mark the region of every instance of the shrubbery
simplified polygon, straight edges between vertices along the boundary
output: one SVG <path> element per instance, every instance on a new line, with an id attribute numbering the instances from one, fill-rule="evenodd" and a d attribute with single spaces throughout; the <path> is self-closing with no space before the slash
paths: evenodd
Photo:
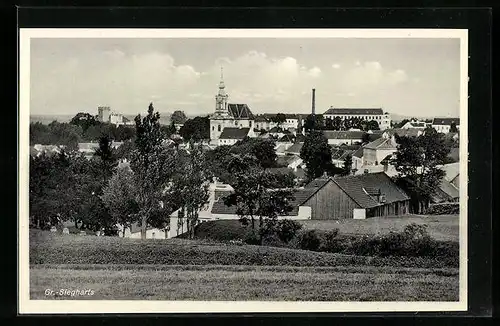
<path id="1" fill-rule="evenodd" d="M 320 247 L 321 241 L 320 237 L 316 231 L 317 230 L 306 230 L 308 231 L 303 231 L 298 234 L 297 237 L 296 246 L 301 249 L 305 250 L 318 251 Z"/>
<path id="2" fill-rule="evenodd" d="M 433 204 L 428 207 L 425 213 L 431 215 L 459 214 L 460 210 L 460 208 L 459 203 L 451 202 L 453 203 L 447 203 Z"/>
<path id="3" fill-rule="evenodd" d="M 286 244 L 290 242 L 296 235 L 298 231 L 302 228 L 302 225 L 296 221 L 284 219 L 285 220 L 279 220 L 271 219 L 266 221 L 260 231 L 262 239 L 272 237 L 279 239 L 281 243 Z"/>

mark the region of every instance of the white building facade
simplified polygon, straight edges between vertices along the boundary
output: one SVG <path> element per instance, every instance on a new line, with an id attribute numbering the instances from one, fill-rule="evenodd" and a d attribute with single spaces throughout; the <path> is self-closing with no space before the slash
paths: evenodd
<path id="1" fill-rule="evenodd" d="M 389 113 L 385 112 L 380 108 L 338 108 L 330 107 L 323 115 L 326 120 L 328 118 L 333 119 L 339 117 L 344 120 L 344 119 L 357 118 L 367 121 L 375 121 L 378 123 L 380 130 L 384 130 L 390 128 L 391 124 L 391 117 Z"/>

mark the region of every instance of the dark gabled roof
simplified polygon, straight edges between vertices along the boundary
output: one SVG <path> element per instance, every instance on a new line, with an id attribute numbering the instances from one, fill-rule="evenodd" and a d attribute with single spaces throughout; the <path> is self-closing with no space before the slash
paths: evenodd
<path id="1" fill-rule="evenodd" d="M 322 188 L 330 179 L 329 177 L 325 178 L 326 177 L 322 177 L 313 180 L 306 185 L 305 188 Z"/>
<path id="2" fill-rule="evenodd" d="M 451 148 L 450 153 L 449 152 L 448 157 L 452 159 L 455 162 L 459 162 L 460 152 L 459 148 Z"/>
<path id="3" fill-rule="evenodd" d="M 460 194 L 458 189 L 451 183 L 443 178 L 440 183 L 439 188 L 439 189 L 452 199 L 454 199 L 459 198 Z"/>
<path id="4" fill-rule="evenodd" d="M 239 128 L 225 127 L 222 132 L 219 138 L 222 139 L 241 139 L 245 138 L 248 134 L 250 130 L 250 128 Z"/>
<path id="5" fill-rule="evenodd" d="M 269 120 L 265 117 L 265 116 L 259 115 L 255 117 L 255 122 L 265 122 Z"/>
<path id="6" fill-rule="evenodd" d="M 253 120 L 254 116 L 247 104 L 228 104 L 228 109 L 231 115 L 236 119 L 246 119 Z"/>
<path id="7" fill-rule="evenodd" d="M 361 147 L 355 151 L 352 155 L 353 157 L 362 158 L 363 156 L 363 147 Z"/>
<path id="8" fill-rule="evenodd" d="M 361 131 L 324 131 L 323 133 L 326 138 L 329 139 L 357 139 L 361 140 L 365 132 Z"/>
<path id="9" fill-rule="evenodd" d="M 292 210 L 285 215 L 289 216 L 298 216 L 299 207 L 307 201 L 316 191 L 316 189 L 298 189 L 293 191 L 294 198 L 291 202 Z M 220 199 L 214 203 L 212 207 L 211 213 L 216 214 L 228 214 L 235 215 L 237 210 L 237 205 L 226 206 L 222 197 Z"/>
<path id="10" fill-rule="evenodd" d="M 384 111 L 380 108 L 330 108 L 323 114 L 328 115 L 382 115 Z"/>
<path id="11" fill-rule="evenodd" d="M 454 122 L 457 126 L 460 124 L 460 119 L 458 118 L 434 118 L 432 124 L 433 125 L 450 125 Z"/>
<path id="12" fill-rule="evenodd" d="M 414 128 L 424 128 L 426 127 L 426 123 L 424 122 L 410 122 L 410 125 Z"/>
<path id="13" fill-rule="evenodd" d="M 381 205 L 376 199 L 369 195 L 369 193 L 373 193 L 377 190 L 379 190 L 381 194 L 385 196 L 385 204 L 408 200 L 411 198 L 400 188 L 384 173 L 380 172 L 381 173 L 372 173 L 350 176 L 335 178 L 331 179 L 354 201 L 363 208 L 369 208 Z"/>
<path id="14" fill-rule="evenodd" d="M 286 134 L 277 141 L 279 142 L 293 142 L 294 140 L 294 139 L 293 135 L 289 134 Z"/>
<path id="15" fill-rule="evenodd" d="M 301 143 L 296 143 L 289 147 L 286 151 L 288 153 L 300 153 L 301 150 L 304 143 L 300 142 Z"/>

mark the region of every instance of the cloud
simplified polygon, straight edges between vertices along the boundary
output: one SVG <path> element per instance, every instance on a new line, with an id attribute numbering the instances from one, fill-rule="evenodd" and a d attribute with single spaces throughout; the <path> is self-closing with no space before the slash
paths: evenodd
<path id="1" fill-rule="evenodd" d="M 394 70 L 393 71 L 385 69 L 379 61 L 369 61 L 367 62 L 361 63 L 349 71 L 345 79 L 345 85 L 352 88 L 372 86 L 380 86 L 395 85 L 407 81 L 408 77 L 405 71 L 400 69 Z"/>
<path id="2" fill-rule="evenodd" d="M 317 67 L 310 68 L 308 72 L 310 76 L 315 77 L 319 77 L 321 74 L 321 69 Z"/>
<path id="3" fill-rule="evenodd" d="M 333 70 L 334 69 L 340 69 L 341 66 L 339 65 L 341 64 L 335 63 L 332 65 Z"/>

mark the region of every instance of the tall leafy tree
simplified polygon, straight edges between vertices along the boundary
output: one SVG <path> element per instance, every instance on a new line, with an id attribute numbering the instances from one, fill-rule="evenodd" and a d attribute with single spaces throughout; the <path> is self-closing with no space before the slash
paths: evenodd
<path id="1" fill-rule="evenodd" d="M 173 112 L 170 117 L 171 122 L 175 124 L 183 124 L 187 121 L 187 117 L 185 113 L 184 112 L 180 110 L 177 110 Z"/>
<path id="2" fill-rule="evenodd" d="M 292 209 L 290 202 L 294 199 L 293 192 L 288 189 L 275 189 L 276 181 L 272 173 L 267 170 L 262 170 L 257 163 L 255 157 L 248 155 L 241 155 L 233 154 L 232 159 L 229 164 L 229 169 L 235 176 L 235 180 L 231 185 L 235 191 L 224 199 L 225 204 L 229 206 L 236 205 L 237 209 L 236 211 L 242 222 L 247 223 L 249 218 L 253 229 L 255 229 L 255 220 L 258 219 L 259 223 L 259 228 L 262 228 L 265 219 L 271 219 L 276 218 L 280 215 L 284 215 Z"/>
<path id="3" fill-rule="evenodd" d="M 167 225 L 170 214 L 178 208 L 180 198 L 175 192 L 175 188 L 172 182 L 178 170 L 178 152 L 175 148 L 164 146 L 164 136 L 161 130 L 160 122 L 160 113 L 154 112 L 154 108 L 151 102 L 148 109 L 148 113 L 142 120 L 140 114 L 135 118 L 136 126 L 136 138 L 135 143 L 136 147 L 131 156 L 131 167 L 134 173 L 134 177 L 137 194 L 136 199 L 138 207 L 139 222 L 141 226 L 141 238 L 145 240 L 146 236 L 147 225 L 164 228 Z"/>
<path id="4" fill-rule="evenodd" d="M 199 216 L 199 212 L 207 203 L 209 199 L 209 190 L 208 188 L 211 180 L 211 176 L 207 168 L 206 161 L 203 152 L 199 146 L 194 146 L 185 158 L 183 164 L 181 164 L 181 170 L 174 182 L 176 191 L 179 197 L 182 198 L 182 202 L 183 210 L 187 219 L 187 224 L 188 234 L 190 238 L 194 238 L 194 227 L 196 226 Z"/>
<path id="5" fill-rule="evenodd" d="M 434 190 L 439 185 L 445 173 L 440 169 L 440 165 L 445 164 L 450 150 L 447 146 L 443 135 L 437 132 L 430 127 L 425 129 L 424 134 L 419 137 L 402 137 L 396 136 L 396 140 L 398 144 L 398 149 L 392 162 L 398 172 L 398 182 L 406 187 L 417 201 L 418 206 L 414 209 L 421 212 L 425 204 L 429 199 Z"/>
<path id="6" fill-rule="evenodd" d="M 210 139 L 210 121 L 209 117 L 196 117 L 192 119 L 188 119 L 180 129 L 179 133 L 187 142 L 192 140 L 196 142 L 203 140 L 207 140 Z"/>
<path id="7" fill-rule="evenodd" d="M 457 126 L 455 122 L 453 121 L 450 126 L 450 132 L 454 132 L 452 133 L 458 132 Z"/>
<path id="8" fill-rule="evenodd" d="M 138 205 L 136 200 L 136 196 L 133 171 L 128 167 L 120 167 L 115 172 L 104 189 L 103 190 L 102 199 L 108 210 L 113 220 L 113 222 L 122 226 L 122 236 L 125 236 L 125 232 L 127 228 L 130 228 L 133 223 L 137 222 Z"/>
<path id="9" fill-rule="evenodd" d="M 322 130 L 324 127 L 324 119 L 323 115 L 314 114 L 316 115 L 309 114 L 305 119 L 304 124 L 304 128 L 306 132 L 309 132 L 315 130 Z"/>
<path id="10" fill-rule="evenodd" d="M 321 131 L 313 131 L 307 135 L 301 150 L 300 155 L 301 159 L 306 163 L 308 179 L 313 179 L 318 177 L 327 172 L 327 173 L 333 170 L 331 147 L 328 145 L 328 141 Z"/>
<path id="11" fill-rule="evenodd" d="M 88 113 L 82 112 L 81 112 L 77 114 L 70 120 L 70 124 L 81 127 L 83 132 L 86 132 L 89 127 L 99 125 L 100 123 L 96 118 L 96 117 Z"/>
<path id="12" fill-rule="evenodd" d="M 276 123 L 279 128 L 286 120 L 286 115 L 282 113 L 277 113 L 279 114 L 274 115 L 271 119 L 272 122 Z"/>
<path id="13" fill-rule="evenodd" d="M 342 169 L 342 175 L 346 176 L 351 174 L 352 168 L 352 162 L 353 164 L 352 158 L 352 154 L 351 156 L 350 154 L 345 157 Z"/>
<path id="14" fill-rule="evenodd" d="M 247 138 L 237 142 L 237 143 L 232 146 L 231 151 L 233 153 L 248 153 L 254 156 L 258 159 L 259 165 L 263 168 L 268 168 L 275 167 L 276 165 L 277 156 L 275 148 L 275 142 L 273 139 L 251 138 Z"/>

